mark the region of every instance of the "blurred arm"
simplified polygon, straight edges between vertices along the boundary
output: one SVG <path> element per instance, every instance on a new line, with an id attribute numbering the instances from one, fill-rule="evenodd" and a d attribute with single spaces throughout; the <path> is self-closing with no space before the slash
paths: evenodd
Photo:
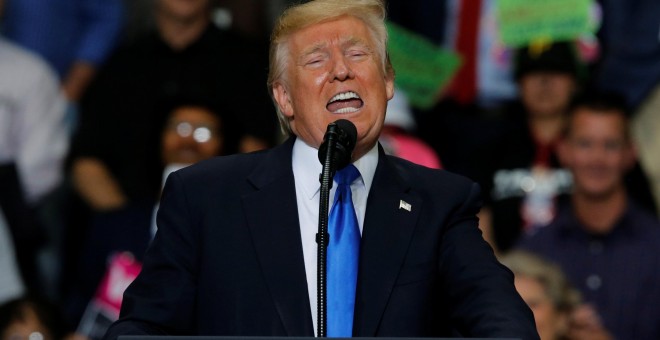
<path id="1" fill-rule="evenodd" d="M 124 21 L 124 10 L 121 0 L 86 0 L 80 2 L 81 10 L 79 19 L 83 24 L 81 38 L 77 47 L 74 61 L 63 80 L 63 90 L 67 98 L 71 101 L 78 101 L 91 80 L 94 76 L 98 67 L 102 64 L 114 48 L 122 32 Z"/>
<path id="2" fill-rule="evenodd" d="M 101 161 L 93 158 L 80 158 L 75 161 L 72 169 L 73 183 L 75 188 L 83 198 L 93 209 L 102 211 L 118 209 L 127 203 L 127 198 L 121 189 L 119 185 L 107 168 Z"/>

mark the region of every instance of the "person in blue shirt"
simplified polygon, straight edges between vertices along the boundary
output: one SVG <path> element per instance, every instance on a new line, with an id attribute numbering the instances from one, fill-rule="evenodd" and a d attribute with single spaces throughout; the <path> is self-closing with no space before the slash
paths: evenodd
<path id="1" fill-rule="evenodd" d="M 574 184 L 573 192 L 565 204 L 560 204 L 557 216 L 551 224 L 522 240 L 519 247 L 538 254 L 560 265 L 570 280 L 581 292 L 586 303 L 592 305 L 600 320 L 616 339 L 660 339 L 660 307 L 655 301 L 660 300 L 660 224 L 655 216 L 641 208 L 628 193 L 623 179 L 625 174 L 634 164 L 635 154 L 628 128 L 624 100 L 611 94 L 598 94 L 578 99 L 571 109 L 564 138 L 559 147 L 559 158 L 572 173 Z"/>
<path id="2" fill-rule="evenodd" d="M 18 44 L 40 55 L 49 62 L 61 78 L 63 92 L 70 101 L 77 102 L 99 67 L 114 48 L 120 37 L 124 23 L 124 12 L 122 0 L 5 0 L 5 11 L 3 21 L 3 35 Z"/>

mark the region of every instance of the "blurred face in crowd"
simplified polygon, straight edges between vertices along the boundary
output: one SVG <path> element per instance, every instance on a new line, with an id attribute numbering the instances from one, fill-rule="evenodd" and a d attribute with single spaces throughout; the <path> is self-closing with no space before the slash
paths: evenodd
<path id="1" fill-rule="evenodd" d="M 567 136 L 560 146 L 560 157 L 565 166 L 571 170 L 574 178 L 575 192 L 595 199 L 608 197 L 619 190 L 623 190 L 623 177 L 625 173 L 633 164 L 635 155 L 631 145 L 627 138 L 625 118 L 622 113 L 615 111 L 598 112 L 587 108 L 577 108 L 571 119 Z"/>
<path id="2" fill-rule="evenodd" d="M 328 124 L 339 119 L 346 119 L 355 124 L 358 134 L 358 140 L 354 153 L 354 158 L 359 158 L 375 144 L 382 129 L 387 102 L 393 95 L 393 75 L 385 73 L 382 62 L 376 50 L 376 44 L 366 25 L 360 19 L 350 16 L 343 16 L 335 19 L 308 26 L 291 35 L 288 42 L 289 51 L 287 68 L 283 78 L 274 83 L 273 92 L 274 97 L 283 114 L 289 119 L 292 131 L 309 145 L 318 148 L 322 142 Z"/>
<path id="3" fill-rule="evenodd" d="M 2 331 L 2 340 L 51 340 L 52 337 L 46 326 L 42 323 L 37 314 L 31 307 L 22 307 L 22 317 L 19 319 L 15 319 Z"/>
<path id="4" fill-rule="evenodd" d="M 541 340 L 552 340 L 559 339 L 560 335 L 564 333 L 567 329 L 567 316 L 556 308 L 544 285 L 538 280 L 534 278 L 522 275 L 516 275 L 515 280 L 515 287 L 523 299 L 533 312 L 538 332 Z"/>
<path id="5" fill-rule="evenodd" d="M 522 76 L 519 82 L 519 89 L 522 102 L 529 114 L 533 115 L 537 118 L 560 115 L 564 113 L 569 104 L 576 87 L 575 77 L 566 73 L 541 71 L 543 72 L 531 72 Z"/>
<path id="6" fill-rule="evenodd" d="M 158 14 L 179 20 L 188 21 L 196 20 L 201 17 L 205 17 L 208 15 L 208 11 L 210 7 L 210 0 L 158 0 Z"/>
<path id="7" fill-rule="evenodd" d="M 221 123 L 219 119 L 216 115 L 204 108 L 191 106 L 184 106 L 173 111 L 162 136 L 162 157 L 165 164 L 191 164 L 221 154 L 223 141 L 220 133 Z"/>

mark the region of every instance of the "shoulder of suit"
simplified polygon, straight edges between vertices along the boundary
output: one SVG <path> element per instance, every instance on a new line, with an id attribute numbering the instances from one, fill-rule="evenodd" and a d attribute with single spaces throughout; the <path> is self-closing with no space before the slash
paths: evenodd
<path id="1" fill-rule="evenodd" d="M 260 162 L 265 154 L 265 150 L 256 152 L 244 154 L 235 154 L 223 156 L 219 156 L 204 160 L 189 166 L 178 171 L 179 175 L 185 180 L 191 180 L 195 178 L 205 180 L 211 178 L 231 178 L 237 176 L 246 177 Z"/>
<path id="2" fill-rule="evenodd" d="M 387 155 L 388 159 L 393 163 L 399 174 L 403 176 L 406 180 L 415 182 L 420 180 L 425 181 L 448 183 L 453 183 L 457 185 L 471 185 L 473 181 L 464 176 L 450 172 L 446 170 L 429 168 L 409 161 L 395 156 Z"/>

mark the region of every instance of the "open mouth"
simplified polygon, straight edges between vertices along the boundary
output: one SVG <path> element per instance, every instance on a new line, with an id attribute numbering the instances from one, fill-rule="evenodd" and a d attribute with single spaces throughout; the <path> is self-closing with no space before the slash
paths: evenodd
<path id="1" fill-rule="evenodd" d="M 364 104 L 362 100 L 358 94 L 352 91 L 348 91 L 337 94 L 331 98 L 325 108 L 330 112 L 339 114 L 357 112 Z"/>

